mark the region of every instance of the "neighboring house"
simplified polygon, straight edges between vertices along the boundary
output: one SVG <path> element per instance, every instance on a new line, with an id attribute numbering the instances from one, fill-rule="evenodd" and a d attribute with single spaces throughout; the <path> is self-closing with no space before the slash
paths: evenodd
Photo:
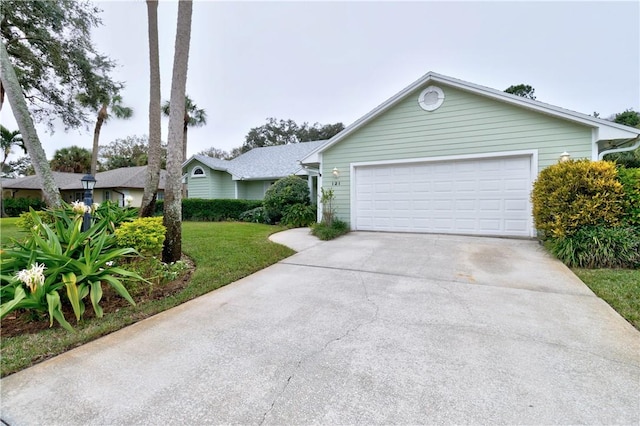
<path id="1" fill-rule="evenodd" d="M 262 199 L 269 186 L 279 179 L 291 175 L 296 175 L 307 178 L 313 203 L 316 199 L 317 176 L 301 166 L 300 160 L 316 149 L 327 141 L 314 141 L 268 147 L 255 148 L 231 160 L 225 160 L 199 155 L 192 156 L 183 165 L 187 187 L 187 197 L 211 199 L 219 198 L 234 199 Z"/>
<path id="2" fill-rule="evenodd" d="M 536 236 L 532 219 L 530 196 L 532 185 L 540 170 L 558 161 L 564 153 L 574 159 L 585 158 L 596 160 L 616 148 L 638 146 L 640 130 L 445 76 L 430 72 L 358 120 L 303 159 L 302 164 L 319 172 L 318 187 L 333 189 L 335 196 L 333 204 L 337 217 L 349 223 L 351 230 L 440 233 L 528 237 Z"/>
<path id="3" fill-rule="evenodd" d="M 93 193 L 94 202 L 100 203 L 107 200 L 115 202 L 122 206 L 126 204 L 125 200 L 129 195 L 132 199 L 131 206 L 140 207 L 144 189 L 147 166 L 140 166 L 115 169 L 97 173 L 95 177 L 96 183 Z M 3 198 L 33 198 L 42 199 L 42 192 L 39 178 L 35 175 L 13 179 L 2 179 Z M 78 200 L 83 202 L 84 196 L 81 180 L 85 174 L 56 172 L 52 172 L 56 183 L 60 191 L 62 199 L 68 203 Z M 159 184 L 158 199 L 163 200 L 166 175 L 166 171 L 162 170 Z"/>

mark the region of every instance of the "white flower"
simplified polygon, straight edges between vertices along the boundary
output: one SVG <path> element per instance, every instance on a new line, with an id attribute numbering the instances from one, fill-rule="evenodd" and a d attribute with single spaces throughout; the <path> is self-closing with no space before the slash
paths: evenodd
<path id="1" fill-rule="evenodd" d="M 133 197 L 129 195 L 125 197 L 125 201 L 128 206 L 130 206 L 133 200 Z"/>
<path id="2" fill-rule="evenodd" d="M 84 202 L 78 201 L 74 201 L 76 202 L 72 202 L 72 209 L 74 213 L 79 214 L 83 214 L 88 211 L 86 206 L 85 206 Z"/>
<path id="3" fill-rule="evenodd" d="M 34 263 L 30 269 L 26 269 L 22 270 L 17 273 L 16 278 L 23 282 L 26 286 L 27 285 L 32 293 L 36 291 L 38 286 L 42 286 L 45 280 L 43 272 L 46 267 L 42 264 Z"/>
<path id="4" fill-rule="evenodd" d="M 98 209 L 99 205 L 99 203 L 93 203 L 92 206 L 92 213 L 93 213 Z"/>
<path id="5" fill-rule="evenodd" d="M 112 267 L 114 265 L 114 261 L 107 261 L 106 264 L 107 266 Z"/>

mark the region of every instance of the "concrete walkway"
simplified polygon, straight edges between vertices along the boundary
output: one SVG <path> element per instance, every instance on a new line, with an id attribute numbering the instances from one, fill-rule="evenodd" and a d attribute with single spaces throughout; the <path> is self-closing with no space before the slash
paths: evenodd
<path id="1" fill-rule="evenodd" d="M 1 418 L 10 425 L 271 424 L 640 424 L 640 334 L 590 291 L 566 267 L 551 258 L 534 241 L 434 235 L 353 233 L 329 242 L 318 242 L 304 230 L 294 230 L 272 237 L 301 250 L 296 255 L 228 286 L 1 380 Z"/>

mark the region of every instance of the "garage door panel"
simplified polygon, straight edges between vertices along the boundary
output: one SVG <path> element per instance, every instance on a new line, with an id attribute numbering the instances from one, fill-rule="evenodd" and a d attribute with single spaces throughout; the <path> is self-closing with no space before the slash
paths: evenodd
<path id="1" fill-rule="evenodd" d="M 409 232 L 430 232 L 496 235 L 530 236 L 531 223 L 529 209 L 529 195 L 531 187 L 531 158 L 527 156 L 481 159 L 356 167 L 354 175 L 355 181 L 355 228 L 361 230 Z"/>

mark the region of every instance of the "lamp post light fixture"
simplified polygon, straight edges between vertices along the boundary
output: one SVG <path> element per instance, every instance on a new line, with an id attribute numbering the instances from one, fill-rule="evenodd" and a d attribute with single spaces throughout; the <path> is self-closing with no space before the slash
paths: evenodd
<path id="1" fill-rule="evenodd" d="M 82 232 L 86 231 L 90 228 L 91 224 L 91 216 L 90 212 L 93 204 L 92 193 L 96 183 L 96 179 L 90 174 L 86 174 L 81 180 L 82 186 L 84 190 L 84 196 L 85 212 L 83 218 L 82 228 Z"/>
<path id="2" fill-rule="evenodd" d="M 570 160 L 571 155 L 566 151 L 565 151 L 560 155 L 559 160 L 561 162 L 565 162 Z"/>

